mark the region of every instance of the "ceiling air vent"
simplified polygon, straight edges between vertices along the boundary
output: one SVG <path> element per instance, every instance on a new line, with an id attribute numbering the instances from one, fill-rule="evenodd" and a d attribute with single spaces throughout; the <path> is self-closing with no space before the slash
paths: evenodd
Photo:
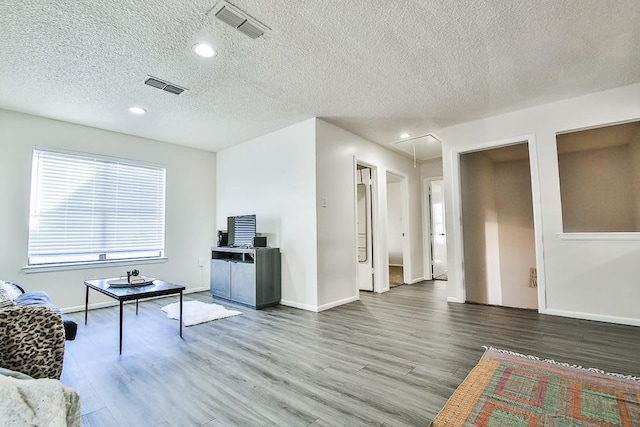
<path id="1" fill-rule="evenodd" d="M 151 76 L 148 76 L 144 83 L 152 87 L 171 93 L 175 95 L 179 95 L 187 89 Z"/>
<path id="2" fill-rule="evenodd" d="M 256 39 L 264 34 L 264 30 L 263 30 L 248 20 L 247 20 L 239 26 L 237 29 L 241 32 L 253 39 Z"/>
<path id="3" fill-rule="evenodd" d="M 229 25 L 235 28 L 237 28 L 246 21 L 246 15 L 237 9 L 227 4 L 223 4 L 222 6 L 215 15 L 216 18 Z"/>
<path id="4" fill-rule="evenodd" d="M 167 85 L 163 90 L 170 93 L 177 95 L 182 94 L 180 93 L 184 92 L 184 89 L 181 88 L 173 85 Z"/>
<path id="5" fill-rule="evenodd" d="M 256 39 L 265 34 L 270 29 L 268 27 L 247 14 L 233 5 L 225 1 L 220 1 L 208 14 L 209 17 L 214 17 L 238 30 L 253 39 Z"/>

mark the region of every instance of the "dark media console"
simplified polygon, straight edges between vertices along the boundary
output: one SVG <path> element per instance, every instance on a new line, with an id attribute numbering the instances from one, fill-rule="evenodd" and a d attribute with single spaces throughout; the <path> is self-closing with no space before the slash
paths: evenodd
<path id="1" fill-rule="evenodd" d="M 280 252 L 278 248 L 263 248 L 213 247 L 211 259 L 211 275 L 210 280 L 211 292 L 214 297 L 222 298 L 249 306 L 258 309 L 279 304 L 281 296 L 281 265 Z"/>

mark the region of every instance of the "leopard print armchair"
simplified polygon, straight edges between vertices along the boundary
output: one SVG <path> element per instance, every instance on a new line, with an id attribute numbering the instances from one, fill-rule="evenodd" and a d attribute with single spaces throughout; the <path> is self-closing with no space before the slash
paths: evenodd
<path id="1" fill-rule="evenodd" d="M 18 371 L 34 378 L 46 378 L 59 379 L 62 372 L 65 344 L 65 332 L 61 316 L 50 308 L 41 306 L 13 306 L 0 308 L 0 367 Z"/>

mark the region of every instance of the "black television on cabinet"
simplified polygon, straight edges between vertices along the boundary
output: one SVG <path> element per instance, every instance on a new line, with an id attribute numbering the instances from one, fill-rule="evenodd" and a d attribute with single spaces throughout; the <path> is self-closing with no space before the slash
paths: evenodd
<path id="1" fill-rule="evenodd" d="M 243 215 L 239 216 L 232 216 L 227 218 L 228 245 L 234 247 L 251 247 L 253 243 L 253 239 L 256 235 L 256 215 Z"/>

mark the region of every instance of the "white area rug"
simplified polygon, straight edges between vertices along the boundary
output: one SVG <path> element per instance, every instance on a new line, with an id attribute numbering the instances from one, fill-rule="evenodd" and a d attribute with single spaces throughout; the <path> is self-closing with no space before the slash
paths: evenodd
<path id="1" fill-rule="evenodd" d="M 186 326 L 190 326 L 206 322 L 238 315 L 243 314 L 239 311 L 229 310 L 222 306 L 217 304 L 209 304 L 198 301 L 187 301 L 183 303 L 183 324 Z M 168 317 L 174 319 L 179 319 L 180 313 L 179 303 L 177 302 L 166 305 L 162 309 L 162 311 L 166 312 Z"/>

